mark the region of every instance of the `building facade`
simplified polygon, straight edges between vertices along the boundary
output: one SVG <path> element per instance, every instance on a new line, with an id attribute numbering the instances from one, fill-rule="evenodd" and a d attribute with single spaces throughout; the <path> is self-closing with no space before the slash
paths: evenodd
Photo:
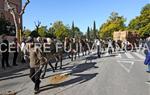
<path id="1" fill-rule="evenodd" d="M 5 2 L 5 0 L 0 0 L 0 18 L 3 18 L 11 22 L 12 25 L 14 25 L 14 21 L 12 16 L 8 10 L 7 11 L 7 6 Z M 21 19 L 21 23 L 19 24 L 18 16 L 17 13 L 20 13 L 22 8 L 22 0 L 8 0 L 8 1 L 10 5 L 10 6 L 14 8 L 16 12 L 16 18 L 18 25 L 18 27 L 22 27 L 22 16 Z"/>

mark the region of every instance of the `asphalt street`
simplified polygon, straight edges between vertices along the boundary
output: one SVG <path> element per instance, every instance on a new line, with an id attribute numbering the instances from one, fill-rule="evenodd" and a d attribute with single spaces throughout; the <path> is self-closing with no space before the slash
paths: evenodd
<path id="1" fill-rule="evenodd" d="M 150 95 L 150 74 L 146 72 L 147 67 L 143 64 L 144 58 L 144 54 L 141 52 L 127 52 L 125 53 L 115 53 L 111 55 L 105 54 L 100 58 L 96 58 L 98 57 L 94 54 L 93 54 L 89 56 L 78 58 L 76 61 L 72 62 L 68 59 L 63 61 L 64 66 L 62 70 L 58 70 L 54 74 L 49 68 L 46 74 L 46 78 L 42 80 L 40 90 L 42 91 L 37 95 Z M 33 91 L 34 86 L 30 79 L 29 80 L 28 72 L 29 74 L 29 69 L 25 68 L 14 72 L 10 72 L 12 73 L 8 75 L 5 74 L 0 76 L 0 95 L 5 93 L 9 91 L 16 92 L 17 92 L 17 95 L 34 95 L 34 89 Z M 50 83 L 49 78 L 53 75 L 64 72 L 70 71 L 71 70 L 72 70 L 72 74 L 67 77 L 63 82 L 56 85 Z"/>

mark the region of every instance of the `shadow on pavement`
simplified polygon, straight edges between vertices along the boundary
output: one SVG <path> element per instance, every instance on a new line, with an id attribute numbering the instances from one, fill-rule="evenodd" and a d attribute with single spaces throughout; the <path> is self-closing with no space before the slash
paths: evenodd
<path id="1" fill-rule="evenodd" d="M 1 78 L 0 77 L 0 81 L 11 79 L 17 78 L 25 76 L 28 76 L 30 74 L 17 74 L 9 76 Z"/>
<path id="2" fill-rule="evenodd" d="M 94 78 L 94 76 L 95 78 L 98 73 L 94 73 L 92 74 L 74 74 L 74 76 L 78 76 L 76 78 L 68 80 L 64 82 L 59 84 L 53 85 L 52 84 L 43 86 L 40 88 L 40 92 L 45 91 L 50 89 L 54 89 L 54 88 L 67 86 L 72 85 L 74 86 L 71 86 L 73 87 L 79 84 L 85 83 L 86 82 Z M 69 88 L 63 90 L 63 91 L 66 90 L 70 89 L 72 87 L 69 87 Z M 58 93 L 62 92 L 60 91 L 61 92 L 56 92 Z M 76 84 L 74 83 L 78 83 Z M 74 85 L 73 84 L 74 84 L 76 85 Z"/>
<path id="3" fill-rule="evenodd" d="M 78 74 L 83 72 L 89 70 L 92 68 L 98 68 L 96 65 L 95 67 L 96 63 L 97 62 L 93 62 L 89 63 L 82 63 L 78 65 L 77 66 L 76 68 L 72 70 L 72 74 L 70 75 L 75 76 L 77 77 L 69 80 L 67 80 L 61 83 L 57 84 L 52 84 L 46 85 L 41 87 L 40 92 L 51 89 L 59 87 L 62 87 L 70 85 L 77 86 L 75 85 L 81 84 L 90 80 L 94 78 L 99 73 L 87 74 Z M 72 66 L 68 68 L 73 68 L 73 66 Z M 66 90 L 70 88 L 71 87 L 67 88 Z M 50 77 L 49 75 L 47 78 Z"/>
<path id="4" fill-rule="evenodd" d="M 89 70 L 93 68 L 98 68 L 98 67 L 94 65 L 98 64 L 96 62 L 93 62 L 89 63 L 83 63 L 78 65 L 72 72 L 74 74 L 75 73 L 79 73 Z"/>
<path id="5" fill-rule="evenodd" d="M 72 71 L 73 75 L 75 73 L 80 73 L 86 71 L 90 69 L 93 69 L 94 67 L 94 69 L 99 67 L 95 66 L 97 63 L 96 62 L 92 62 L 90 63 L 83 63 L 76 65 L 78 66 L 74 65 L 76 66 L 70 66 L 64 67 L 63 70 L 66 71 L 64 70 L 69 70 L 73 69 L 73 70 Z M 49 76 L 44 77 L 47 78 L 52 76 L 54 75 L 51 75 Z M 73 67 L 77 66 L 76 67 L 77 68 L 72 69 L 74 68 Z"/>
<path id="6" fill-rule="evenodd" d="M 23 71 L 29 68 L 27 64 L 21 64 L 15 67 L 11 67 L 5 70 L 0 73 L 0 81 L 2 80 L 13 79 L 11 78 L 16 78 L 24 76 L 27 76 L 28 74 L 17 73 Z"/>

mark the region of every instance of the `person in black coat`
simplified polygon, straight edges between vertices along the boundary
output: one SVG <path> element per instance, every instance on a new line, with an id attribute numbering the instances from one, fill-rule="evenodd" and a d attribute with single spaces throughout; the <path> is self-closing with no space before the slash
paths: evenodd
<path id="1" fill-rule="evenodd" d="M 1 51 L 2 53 L 2 68 L 5 69 L 5 65 L 8 67 L 10 67 L 9 62 L 9 43 L 7 39 L 7 37 L 8 36 L 4 35 L 3 34 L 2 39 Z"/>
<path id="2" fill-rule="evenodd" d="M 16 62 L 17 61 L 18 53 L 17 48 L 18 50 L 18 43 L 17 38 L 14 38 L 14 48 L 15 46 L 14 51 L 13 64 L 13 66 L 18 66 Z"/>

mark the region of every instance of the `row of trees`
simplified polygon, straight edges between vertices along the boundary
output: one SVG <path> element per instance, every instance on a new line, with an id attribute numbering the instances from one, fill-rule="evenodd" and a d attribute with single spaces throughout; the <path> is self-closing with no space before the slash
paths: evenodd
<path id="1" fill-rule="evenodd" d="M 37 36 L 46 37 L 57 38 L 61 40 L 64 39 L 64 38 L 69 36 L 70 37 L 79 37 L 83 36 L 83 34 L 77 26 L 74 26 L 74 22 L 72 22 L 72 27 L 71 27 L 68 25 L 64 25 L 62 21 L 57 21 L 53 23 L 51 27 L 47 28 L 47 26 L 42 26 L 40 22 L 37 23 L 39 24 L 35 24 L 36 28 L 35 30 L 31 31 L 28 29 L 26 29 L 24 33 L 26 35 L 24 36 L 28 36 L 39 37 Z"/>
<path id="2" fill-rule="evenodd" d="M 119 16 L 119 14 L 115 12 L 112 12 L 107 21 L 103 24 L 101 26 L 99 30 L 99 37 L 103 38 L 104 39 L 108 38 L 106 37 L 111 37 L 113 36 L 113 32 L 115 31 L 124 30 L 133 31 L 137 32 L 140 36 L 141 37 L 145 37 L 150 36 L 150 4 L 148 4 L 144 6 L 141 11 L 139 16 L 138 16 L 131 20 L 127 26 L 125 24 L 126 20 L 125 17 L 121 16 Z"/>
<path id="3" fill-rule="evenodd" d="M 150 4 L 146 4 L 141 10 L 140 15 L 131 20 L 128 25 L 125 24 L 126 20 L 125 17 L 121 16 L 117 13 L 116 12 L 112 12 L 108 19 L 107 19 L 105 23 L 103 23 L 100 27 L 98 31 L 96 28 L 96 23 L 94 20 L 93 24 L 93 28 L 89 27 L 88 26 L 86 34 L 83 34 L 77 26 L 76 27 L 73 21 L 71 26 L 67 25 L 66 25 L 61 21 L 57 21 L 52 24 L 51 25 L 49 28 L 46 26 L 41 25 L 41 22 L 38 21 L 35 25 L 36 28 L 32 31 L 28 29 L 26 29 L 24 30 L 24 34 L 27 38 L 27 36 L 38 37 L 38 36 L 45 37 L 52 37 L 60 39 L 63 39 L 68 36 L 71 37 L 85 37 L 91 40 L 95 39 L 96 38 L 100 38 L 105 39 L 109 37 L 113 38 L 113 32 L 115 31 L 126 30 L 131 31 L 135 31 L 142 37 L 146 37 L 150 35 Z M 0 18 L 0 34 L 7 33 L 5 34 L 13 35 L 15 34 L 15 30 L 14 26 L 11 25 L 10 22 L 9 22 L 2 18 Z"/>

